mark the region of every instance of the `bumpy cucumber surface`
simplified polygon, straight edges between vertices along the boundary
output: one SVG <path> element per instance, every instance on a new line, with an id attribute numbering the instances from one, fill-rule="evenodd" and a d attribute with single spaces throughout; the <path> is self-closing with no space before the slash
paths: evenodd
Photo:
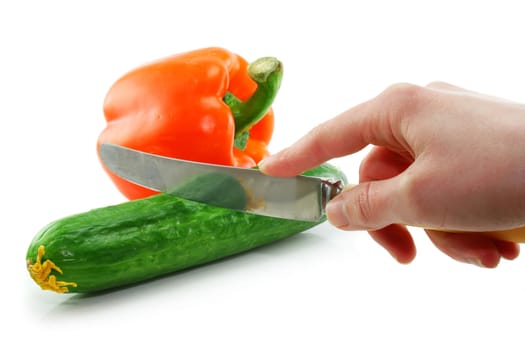
<path id="1" fill-rule="evenodd" d="M 96 209 L 57 220 L 44 227 L 31 242 L 27 252 L 26 263 L 31 276 L 41 288 L 61 293 L 85 293 L 123 286 L 209 262 L 254 248 L 304 231 L 323 222 L 324 218 L 317 222 L 307 222 L 266 217 L 208 205 L 165 194 L 159 194 L 147 198 Z M 346 177 L 340 170 L 326 163 L 304 174 L 346 182 Z"/>

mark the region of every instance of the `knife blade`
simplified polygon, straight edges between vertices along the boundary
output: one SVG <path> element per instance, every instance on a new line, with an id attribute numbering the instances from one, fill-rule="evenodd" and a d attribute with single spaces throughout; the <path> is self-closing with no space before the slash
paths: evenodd
<path id="1" fill-rule="evenodd" d="M 271 217 L 307 221 L 318 221 L 324 216 L 326 203 L 342 191 L 344 184 L 340 181 L 331 181 L 323 178 L 307 176 L 298 176 L 285 178 L 268 176 L 255 169 L 225 166 L 182 160 L 148 153 L 109 143 L 102 143 L 99 152 L 103 165 L 116 175 L 132 183 L 160 192 L 167 193 L 187 199 L 208 204 Z M 221 189 L 220 196 L 213 196 L 213 186 Z M 245 201 L 239 201 L 239 187 L 244 193 Z M 226 198 L 230 192 L 236 198 Z M 208 187 L 202 190 L 202 186 Z"/>

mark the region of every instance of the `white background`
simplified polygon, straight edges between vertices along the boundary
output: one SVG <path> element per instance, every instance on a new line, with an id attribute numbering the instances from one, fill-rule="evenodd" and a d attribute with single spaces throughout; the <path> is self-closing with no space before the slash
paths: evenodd
<path id="1" fill-rule="evenodd" d="M 519 1 L 299 1 L 111 1 L 16 1 L 0 3 L 0 79 L 2 216 L 1 235 L 2 286 L 0 348 L 58 348 L 83 349 L 118 347 L 195 349 L 425 349 L 523 348 L 523 326 L 525 283 L 525 261 L 522 257 L 490 271 L 455 262 L 436 250 L 421 230 L 413 230 L 419 251 L 414 263 L 401 266 L 363 232 L 342 232 L 324 224 L 291 239 L 209 265 L 133 287 L 96 296 L 62 295 L 40 290 L 25 271 L 25 254 L 30 241 L 43 226 L 60 217 L 124 201 L 102 170 L 96 157 L 95 142 L 104 125 L 102 101 L 110 85 L 124 73 L 143 63 L 172 54 L 208 46 L 223 46 L 251 60 L 268 55 L 279 57 L 286 67 L 283 85 L 274 106 L 277 120 L 271 152 L 284 148 L 315 125 L 375 95 L 394 82 L 422 84 L 442 80 L 482 92 L 525 102 L 525 22 Z M 355 182 L 362 153 L 334 160 Z"/>

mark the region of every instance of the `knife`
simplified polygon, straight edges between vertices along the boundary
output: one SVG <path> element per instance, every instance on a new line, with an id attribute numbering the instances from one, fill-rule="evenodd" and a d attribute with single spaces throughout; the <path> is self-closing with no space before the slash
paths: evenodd
<path id="1" fill-rule="evenodd" d="M 187 199 L 212 205 L 273 217 L 306 221 L 319 221 L 325 213 L 326 203 L 342 191 L 344 184 L 340 181 L 332 181 L 318 177 L 300 176 L 283 178 L 268 176 L 255 169 L 215 165 L 171 158 L 152 154 L 104 142 L 100 147 L 100 157 L 105 166 L 116 175 L 132 183 L 160 192 L 172 194 Z M 525 226 L 502 231 L 471 232 L 496 239 L 521 243 L 525 243 Z M 431 230 L 446 232 L 470 233 L 440 228 Z M 219 189 L 220 195 L 214 196 L 213 186 Z M 231 198 L 225 197 L 224 192 L 231 193 Z M 238 196 L 240 192 L 244 194 L 244 200 Z M 197 190 L 202 186 L 206 187 L 204 191 Z M 223 191 L 226 187 L 230 191 Z"/>
<path id="2" fill-rule="evenodd" d="M 176 159 L 135 150 L 111 143 L 102 143 L 99 152 L 103 164 L 116 175 L 132 183 L 160 192 L 172 194 L 190 200 L 266 216 L 305 221 L 318 221 L 324 216 L 326 203 L 342 191 L 344 184 L 340 181 L 332 181 L 324 178 L 308 176 L 276 177 L 266 175 L 255 169 L 224 166 Z M 220 189 L 220 196 L 214 196 L 213 187 Z M 205 190 L 198 190 L 204 186 Z"/>

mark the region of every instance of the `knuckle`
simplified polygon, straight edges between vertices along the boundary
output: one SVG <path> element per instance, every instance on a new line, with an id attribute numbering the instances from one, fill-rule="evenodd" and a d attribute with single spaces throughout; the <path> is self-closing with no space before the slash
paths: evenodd
<path id="1" fill-rule="evenodd" d="M 429 83 L 428 82 L 427 87 L 432 88 L 448 88 L 452 87 L 452 85 L 448 83 L 441 81 L 433 81 Z"/>
<path id="2" fill-rule="evenodd" d="M 395 83 L 386 88 L 383 93 L 385 96 L 398 100 L 408 99 L 412 99 L 413 97 L 418 95 L 424 88 L 420 86 L 414 84 L 408 83 Z"/>
<path id="3" fill-rule="evenodd" d="M 384 90 L 380 97 L 385 106 L 390 109 L 393 115 L 402 117 L 416 114 L 427 101 L 427 89 L 420 86 L 408 83 L 396 83 Z"/>

